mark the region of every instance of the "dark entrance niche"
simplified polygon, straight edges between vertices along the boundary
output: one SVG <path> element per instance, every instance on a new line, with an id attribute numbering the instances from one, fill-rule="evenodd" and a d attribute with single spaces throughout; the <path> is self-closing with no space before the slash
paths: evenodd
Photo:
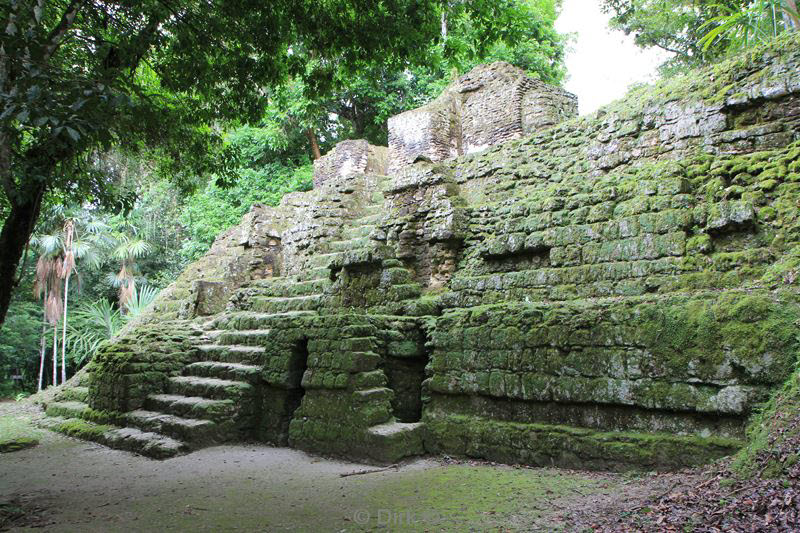
<path id="1" fill-rule="evenodd" d="M 308 338 L 303 338 L 295 343 L 290 356 L 288 368 L 288 381 L 287 379 L 288 391 L 286 404 L 287 424 L 294 417 L 294 413 L 300 405 L 305 392 L 302 386 L 302 379 L 308 364 Z"/>
<path id="2" fill-rule="evenodd" d="M 288 374 L 286 381 L 279 385 L 267 385 L 263 387 L 263 404 L 261 408 L 261 422 L 257 435 L 259 440 L 279 446 L 288 445 L 289 427 L 295 413 L 300 405 L 305 392 L 302 386 L 302 379 L 307 367 L 308 355 L 308 339 L 301 339 L 291 345 L 287 360 Z"/>
<path id="3" fill-rule="evenodd" d="M 389 387 L 394 391 L 394 397 L 391 403 L 393 414 L 399 422 L 417 422 L 421 420 L 423 402 L 422 401 L 422 384 L 425 379 L 425 368 L 428 362 L 428 356 L 420 357 L 387 357 L 384 369 L 388 382 Z"/>

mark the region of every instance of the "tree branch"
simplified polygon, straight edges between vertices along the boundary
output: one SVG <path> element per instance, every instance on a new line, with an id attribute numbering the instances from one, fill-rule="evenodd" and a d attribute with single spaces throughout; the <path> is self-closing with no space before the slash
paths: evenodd
<path id="1" fill-rule="evenodd" d="M 46 39 L 45 52 L 42 57 L 46 61 L 55 53 L 62 42 L 64 37 L 72 26 L 78 13 L 85 3 L 85 0 L 72 0 L 63 14 L 58 24 L 51 31 Z"/>

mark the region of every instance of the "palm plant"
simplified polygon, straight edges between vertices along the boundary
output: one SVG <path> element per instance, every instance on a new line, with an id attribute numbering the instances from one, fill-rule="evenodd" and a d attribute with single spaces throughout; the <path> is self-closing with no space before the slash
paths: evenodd
<path id="1" fill-rule="evenodd" d="M 70 347 L 70 355 L 74 363 L 79 366 L 85 362 L 92 359 L 104 341 L 112 339 L 121 329 L 128 322 L 140 314 L 155 300 L 159 291 L 155 287 L 147 286 L 142 286 L 133 292 L 127 304 L 127 311 L 124 316 L 107 300 L 103 299 L 80 306 L 73 314 L 67 333 Z"/>
<path id="2" fill-rule="evenodd" d="M 104 223 L 95 219 L 84 210 L 69 211 L 62 207 L 57 207 L 53 211 L 54 218 L 63 220 L 63 224 L 50 234 L 36 235 L 31 239 L 31 244 L 39 248 L 42 271 L 42 279 L 40 280 L 37 266 L 37 281 L 42 288 L 36 290 L 41 294 L 42 290 L 46 291 L 45 307 L 59 310 L 63 315 L 62 330 L 61 379 L 62 383 L 66 381 L 66 360 L 68 313 L 68 300 L 71 276 L 76 270 L 76 261 L 97 267 L 100 263 L 100 253 L 106 240 L 103 234 L 107 227 Z M 57 384 L 57 331 L 54 331 L 54 384 Z M 49 266 L 55 266 L 56 270 L 50 271 Z M 63 292 L 59 281 L 63 279 Z M 47 321 L 53 324 L 49 317 Z M 56 318 L 54 328 L 58 322 Z M 54 274 L 56 279 L 51 279 Z M 42 341 L 42 353 L 44 350 Z"/>
<path id="3" fill-rule="evenodd" d="M 126 320 L 130 320 L 143 313 L 157 297 L 160 291 L 155 287 L 151 286 L 142 286 L 132 293 L 131 297 L 126 303 L 126 312 L 125 316 Z"/>
<path id="4" fill-rule="evenodd" d="M 725 42 L 731 42 L 733 48 L 746 48 L 753 45 L 766 42 L 776 37 L 783 31 L 794 31 L 800 29 L 800 14 L 798 14 L 797 0 L 756 0 L 739 9 L 733 8 L 721 4 L 717 6 L 723 14 L 713 18 L 706 22 L 700 29 L 712 28 L 699 41 L 705 52 L 712 46 Z"/>
<path id="5" fill-rule="evenodd" d="M 53 385 L 57 384 L 57 326 L 61 315 L 63 304 L 61 293 L 60 273 L 63 266 L 60 258 L 41 254 L 37 262 L 34 284 L 34 294 L 37 299 L 43 299 L 43 317 L 42 334 L 40 348 L 40 369 L 37 389 L 41 392 L 44 372 L 46 325 L 50 324 L 53 328 Z"/>
<path id="6" fill-rule="evenodd" d="M 83 362 L 91 359 L 97 351 L 102 342 L 115 336 L 123 325 L 123 319 L 118 309 L 114 308 L 107 300 L 102 299 L 97 301 L 82 305 L 73 312 L 72 320 L 66 334 L 69 340 L 71 358 L 76 365 L 80 366 Z"/>
<path id="7" fill-rule="evenodd" d="M 120 309 L 126 313 L 130 300 L 137 294 L 136 287 L 136 277 L 139 272 L 137 260 L 148 254 L 152 248 L 151 244 L 135 235 L 132 236 L 125 232 L 115 232 L 115 245 L 110 255 L 120 262 L 120 270 L 110 280 L 113 286 L 119 289 L 118 297 Z"/>

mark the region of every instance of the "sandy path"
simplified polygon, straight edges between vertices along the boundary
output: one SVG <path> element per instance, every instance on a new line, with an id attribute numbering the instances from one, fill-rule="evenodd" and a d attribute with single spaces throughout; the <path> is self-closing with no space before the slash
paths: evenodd
<path id="1" fill-rule="evenodd" d="M 564 513 L 584 505 L 591 499 L 613 497 L 625 480 L 619 476 L 554 470 L 466 464 L 444 464 L 434 459 L 419 459 L 384 472 L 344 477 L 340 475 L 373 467 L 311 456 L 295 450 L 254 445 L 219 446 L 160 462 L 38 430 L 41 443 L 36 448 L 0 455 L 0 502 L 14 499 L 30 512 L 28 525 L 50 531 L 112 532 L 187 531 L 353 531 L 374 530 L 409 531 L 548 531 L 564 524 Z M 16 431 L 30 431 L 30 419 L 39 415 L 35 408 L 0 404 L 0 429 L 11 427 Z"/>

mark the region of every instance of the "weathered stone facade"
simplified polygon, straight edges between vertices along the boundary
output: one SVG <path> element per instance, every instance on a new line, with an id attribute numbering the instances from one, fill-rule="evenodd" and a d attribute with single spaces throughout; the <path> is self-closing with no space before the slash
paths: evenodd
<path id="1" fill-rule="evenodd" d="M 575 96 L 562 90 L 526 76 L 522 70 L 504 62 L 498 62 L 488 65 L 481 65 L 461 77 L 438 98 L 426 106 L 389 118 L 389 172 L 391 176 L 418 161 L 434 162 L 447 160 L 466 154 L 471 154 L 549 127 L 577 115 L 577 100 Z"/>
<path id="2" fill-rule="evenodd" d="M 290 194 L 275 208 L 258 206 L 159 298 L 151 317 L 105 348 L 92 367 L 92 381 L 49 407 L 55 426 L 106 443 L 162 457 L 220 440 L 251 438 L 319 453 L 385 462 L 428 451 L 503 461 L 591 468 L 668 468 L 701 463 L 741 447 L 748 414 L 792 373 L 799 351 L 800 295 L 800 41 L 797 36 L 710 69 L 641 90 L 591 116 L 573 118 L 574 98 L 528 79 L 502 63 L 478 68 L 463 77 L 431 106 L 391 119 L 388 167 L 363 140 L 342 145 L 315 165 L 318 186 L 311 192 Z"/>

